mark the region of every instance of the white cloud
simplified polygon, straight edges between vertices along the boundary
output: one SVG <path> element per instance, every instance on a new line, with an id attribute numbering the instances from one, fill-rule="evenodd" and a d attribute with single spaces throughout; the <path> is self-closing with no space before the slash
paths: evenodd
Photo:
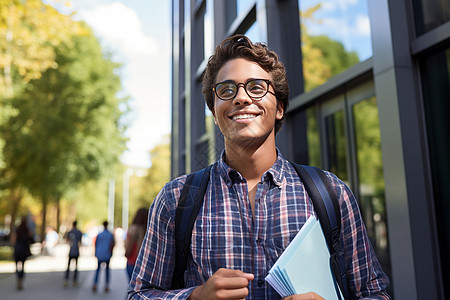
<path id="1" fill-rule="evenodd" d="M 148 54 L 146 55 L 156 54 L 158 50 L 158 45 L 156 41 L 150 37 L 145 35 L 140 21 L 136 12 L 132 9 L 119 2 L 97 6 L 88 11 L 81 11 L 79 17 L 87 22 L 94 30 L 96 34 L 104 41 L 120 48 L 120 50 L 128 54 Z"/>
<path id="2" fill-rule="evenodd" d="M 161 142 L 162 136 L 170 132 L 170 121 L 171 117 L 170 110 L 170 76 L 171 72 L 170 55 L 170 46 L 158 45 L 158 41 L 144 33 L 142 23 L 134 10 L 119 2 L 114 2 L 107 4 L 100 5 L 87 10 L 79 10 L 78 18 L 87 22 L 105 45 L 115 53 L 115 60 L 118 56 L 123 64 L 122 81 L 125 91 L 133 100 L 134 117 L 127 131 L 127 135 L 130 139 L 127 145 L 129 149 L 121 158 L 124 163 L 137 166 L 150 166 L 149 151 Z"/>
<path id="3" fill-rule="evenodd" d="M 363 15 L 361 14 L 359 15 L 358 15 L 355 22 L 356 22 L 356 30 L 359 35 L 364 36 L 370 36 L 371 34 L 371 30 L 369 17 L 367 15 Z"/>
<path id="4" fill-rule="evenodd" d="M 325 1 L 321 3 L 323 9 L 324 8 L 326 10 L 335 10 L 337 6 L 338 7 L 342 10 L 345 11 L 347 10 L 349 6 L 355 5 L 358 4 L 358 0 L 333 0 L 331 1 Z"/>

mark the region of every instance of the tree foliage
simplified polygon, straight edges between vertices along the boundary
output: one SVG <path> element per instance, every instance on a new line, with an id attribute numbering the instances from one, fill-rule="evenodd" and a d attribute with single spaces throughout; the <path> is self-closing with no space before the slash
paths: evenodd
<path id="1" fill-rule="evenodd" d="M 90 180 L 99 179 L 113 167 L 125 147 L 125 141 L 119 120 L 123 112 L 119 110 L 119 105 L 127 100 L 116 97 L 121 88 L 121 82 L 117 74 L 118 64 L 112 62 L 109 57 L 104 55 L 98 41 L 85 25 L 81 33 L 72 35 L 69 43 L 61 43 L 54 49 L 56 67 L 43 71 L 39 79 L 31 79 L 22 92 L 12 97 L 9 103 L 15 112 L 0 128 L 0 133 L 5 142 L 3 153 L 5 162 L 2 172 L 8 175 L 10 186 L 23 186 L 34 196 L 42 200 L 45 205 L 51 199 L 59 199 L 69 191 Z"/>
<path id="2" fill-rule="evenodd" d="M 355 133 L 355 140 L 358 164 L 358 173 L 360 184 L 366 188 L 366 193 L 373 197 L 383 202 L 371 203 L 374 207 L 374 213 L 379 213 L 384 215 L 384 193 L 385 189 L 381 148 L 381 139 L 379 127 L 379 120 L 377 104 L 375 97 L 371 97 L 354 105 L 353 109 Z"/>
<path id="3" fill-rule="evenodd" d="M 146 177 L 144 179 L 144 186 L 143 186 L 146 190 L 146 192 L 142 198 L 140 206 L 148 205 L 152 202 L 159 192 L 163 187 L 170 179 L 170 145 L 169 138 L 167 135 L 162 143 L 158 145 L 150 151 L 151 161 L 151 166 Z"/>
<path id="4" fill-rule="evenodd" d="M 70 44 L 72 34 L 80 30 L 77 23 L 68 16 L 61 14 L 51 6 L 45 4 L 40 0 L 27 0 L 23 1 L 15 0 L 0 0 L 0 70 L 4 71 L 0 74 L 0 94 L 11 94 L 13 83 L 17 84 L 40 78 L 41 74 L 49 68 L 53 68 L 57 67 L 55 60 L 56 55 L 55 50 L 61 43 Z"/>
<path id="5" fill-rule="evenodd" d="M 149 169 L 137 167 L 121 165 L 117 165 L 111 177 L 115 182 L 114 226 L 122 226 L 122 221 L 124 189 L 124 179 L 127 178 L 129 188 L 128 191 L 129 205 L 128 210 L 129 224 L 137 210 L 142 207 L 148 208 L 165 183 L 170 180 L 170 147 L 169 138 L 165 137 L 161 143 L 153 148 L 150 152 L 152 164 Z M 80 187 L 75 194 L 71 196 L 71 207 L 77 211 L 77 218 L 83 225 L 93 220 L 97 220 L 98 223 L 107 217 L 108 196 L 108 180 L 106 178 L 99 181 L 91 181 Z"/>
<path id="6" fill-rule="evenodd" d="M 302 24 L 302 44 L 303 68 L 305 83 L 305 91 L 308 91 L 324 83 L 330 78 L 340 73 L 359 62 L 358 54 L 354 51 L 347 51 L 341 42 L 333 40 L 325 35 L 313 36 L 309 34 L 306 26 Z M 321 3 L 314 6 L 301 13 L 301 18 L 306 19 L 312 22 L 320 23 L 321 20 L 314 20 L 314 13 L 321 7 Z"/>
<path id="7" fill-rule="evenodd" d="M 30 81 L 25 90 L 11 101 L 11 105 L 18 112 L 1 127 L 1 132 L 5 140 L 4 155 L 7 166 L 18 174 L 16 180 L 25 183 L 32 194 L 41 196 L 55 194 L 62 194 L 71 187 L 90 179 L 97 179 L 116 162 L 124 147 L 124 139 L 119 128 L 119 119 L 122 113 L 118 107 L 123 100 L 116 97 L 117 92 L 121 89 L 120 80 L 115 71 L 118 66 L 109 60 L 104 58 L 99 44 L 92 34 L 73 37 L 74 47 L 59 46 L 56 59 L 59 68 L 46 70 L 40 79 Z"/>
<path id="8" fill-rule="evenodd" d="M 68 201 L 69 207 L 69 212 L 73 213 L 64 215 L 67 225 L 70 225 L 70 221 L 77 219 L 80 225 L 83 226 L 90 223 L 101 224 L 101 221 L 106 220 L 108 216 L 108 178 L 104 178 L 100 180 L 92 180 L 85 183 L 80 186 L 75 193 L 70 196 Z M 76 215 L 72 214 L 76 211 Z"/>

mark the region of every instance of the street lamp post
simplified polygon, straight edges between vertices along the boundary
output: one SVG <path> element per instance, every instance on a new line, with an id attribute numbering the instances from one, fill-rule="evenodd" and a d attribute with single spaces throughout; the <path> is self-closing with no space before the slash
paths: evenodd
<path id="1" fill-rule="evenodd" d="M 108 203 L 108 222 L 113 229 L 114 227 L 114 211 L 115 191 L 115 179 L 114 177 L 110 177 L 109 180 L 109 184 Z"/>
<path id="2" fill-rule="evenodd" d="M 123 175 L 123 193 L 122 214 L 122 228 L 125 230 L 129 229 L 128 228 L 129 206 L 129 179 L 132 174 L 133 176 L 133 171 L 132 169 L 128 169 Z"/>

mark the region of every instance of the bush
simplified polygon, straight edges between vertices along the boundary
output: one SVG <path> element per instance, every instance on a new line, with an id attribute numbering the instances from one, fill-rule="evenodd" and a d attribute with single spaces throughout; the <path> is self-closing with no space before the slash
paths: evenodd
<path id="1" fill-rule="evenodd" d="M 0 246 L 0 262 L 11 261 L 13 261 L 13 248 L 9 246 Z"/>

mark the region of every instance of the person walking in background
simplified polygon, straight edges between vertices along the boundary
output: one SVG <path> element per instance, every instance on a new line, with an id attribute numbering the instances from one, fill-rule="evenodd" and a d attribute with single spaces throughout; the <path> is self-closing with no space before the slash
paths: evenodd
<path id="1" fill-rule="evenodd" d="M 136 261 L 140 248 L 142 242 L 144 238 L 147 226 L 148 209 L 144 208 L 140 208 L 136 213 L 132 223 L 129 228 L 127 234 L 125 242 L 125 255 L 127 259 L 127 264 L 126 268 L 129 280 L 130 280 Z"/>
<path id="2" fill-rule="evenodd" d="M 27 215 L 27 225 L 31 236 L 33 240 L 36 240 L 36 227 L 35 216 L 33 215 L 29 212 Z"/>
<path id="3" fill-rule="evenodd" d="M 27 224 L 27 216 L 21 218 L 21 222 L 17 229 L 11 238 L 11 242 L 14 246 L 14 257 L 16 265 L 17 287 L 18 291 L 23 289 L 23 282 L 25 274 L 24 269 L 24 265 L 26 260 L 31 254 L 30 246 L 33 242 L 33 238 Z"/>
<path id="4" fill-rule="evenodd" d="M 110 260 L 112 256 L 113 246 L 114 248 L 115 242 L 114 236 L 108 229 L 108 221 L 103 221 L 104 230 L 97 235 L 95 242 L 95 255 L 98 261 L 98 264 L 96 272 L 92 289 L 93 293 L 97 291 L 97 286 L 100 270 L 103 264 L 105 267 L 105 292 L 109 292 L 110 271 L 109 268 Z"/>
<path id="5" fill-rule="evenodd" d="M 45 238 L 42 244 L 42 254 L 47 255 L 53 256 L 54 254 L 54 250 L 56 246 L 58 243 L 59 237 L 57 232 L 51 227 L 47 227 L 46 230 Z"/>
<path id="6" fill-rule="evenodd" d="M 68 263 L 66 272 L 65 277 L 64 286 L 68 286 L 69 275 L 71 262 L 74 261 L 74 269 L 73 282 L 73 286 L 77 286 L 77 281 L 78 271 L 77 267 L 79 255 L 79 249 L 81 242 L 82 236 L 82 232 L 77 229 L 77 221 L 74 221 L 72 225 L 72 229 L 67 233 L 66 238 L 70 246 Z"/>

